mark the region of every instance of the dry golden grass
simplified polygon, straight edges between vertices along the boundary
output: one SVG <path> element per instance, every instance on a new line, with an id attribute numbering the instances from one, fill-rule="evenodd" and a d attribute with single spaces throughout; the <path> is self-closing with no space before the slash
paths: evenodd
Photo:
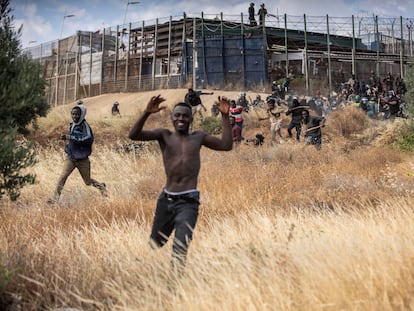
<path id="1" fill-rule="evenodd" d="M 362 118 L 366 127 L 353 131 L 345 121 L 333 123 L 334 115 L 324 130 L 325 135 L 322 151 L 292 141 L 270 148 L 268 141 L 262 148 L 241 144 L 230 152 L 221 153 L 202 148 L 202 167 L 199 180 L 201 199 L 200 215 L 183 277 L 179 279 L 172 290 L 169 275 L 171 240 L 163 249 L 151 250 L 148 241 L 155 202 L 165 180 L 161 157 L 156 143 L 146 143 L 142 151 L 135 153 L 119 153 L 114 148 L 125 141 L 132 118 L 91 120 L 97 140 L 91 160 L 93 178 L 106 183 L 110 193 L 109 198 L 102 198 L 96 189 L 85 186 L 76 170 L 69 178 L 59 204 L 50 206 L 45 203 L 53 191 L 62 167 L 63 145 L 54 140 L 52 135 L 39 146 L 39 163 L 33 168 L 39 182 L 24 189 L 18 203 L 2 202 L 0 252 L 2 264 L 12 275 L 7 283 L 1 268 L 0 303 L 12 303 L 21 310 L 51 310 L 61 307 L 71 307 L 86 310 L 408 310 L 414 309 L 414 249 L 413 220 L 414 166 L 410 156 L 378 143 L 378 138 L 389 123 L 373 124 Z M 251 113 L 246 119 L 246 135 L 251 136 L 258 131 L 267 132 L 267 123 L 260 128 L 254 127 L 254 117 Z M 42 120 L 40 132 L 59 132 L 62 121 L 57 118 L 58 123 Z M 168 113 L 149 120 L 148 126 L 169 125 Z M 337 129 L 349 128 L 345 134 Z"/>

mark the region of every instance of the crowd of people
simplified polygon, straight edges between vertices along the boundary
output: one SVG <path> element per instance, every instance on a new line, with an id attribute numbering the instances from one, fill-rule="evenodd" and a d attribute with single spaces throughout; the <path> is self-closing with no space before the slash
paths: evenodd
<path id="1" fill-rule="evenodd" d="M 333 111 L 342 109 L 347 105 L 352 105 L 359 108 L 371 118 L 382 120 L 397 117 L 407 118 L 406 105 L 404 98 L 407 88 L 403 79 L 399 76 L 395 78 L 390 72 L 382 79 L 378 78 L 372 71 L 369 84 L 364 81 L 360 83 L 353 75 L 348 81 L 343 83 L 344 90 L 338 94 L 334 92 L 331 96 L 324 97 L 318 89 L 314 96 L 300 98 L 289 95 L 289 84 L 291 79 L 286 77 L 281 84 L 272 83 L 272 94 L 264 101 L 259 94 L 254 100 L 246 98 L 246 93 L 242 92 L 237 100 L 230 100 L 231 105 L 230 110 L 231 123 L 233 128 L 233 139 L 236 144 L 242 142 L 253 142 L 257 145 L 263 145 L 263 138 L 259 142 L 257 137 L 251 139 L 243 137 L 243 114 L 253 110 L 257 115 L 259 121 L 269 120 L 270 126 L 269 132 L 270 140 L 270 145 L 274 146 L 281 143 L 288 139 L 299 141 L 303 138 L 304 143 L 314 145 L 317 149 L 321 149 L 322 143 L 322 129 L 325 125 L 327 115 Z M 287 137 L 282 137 L 282 115 L 290 116 L 290 120 L 286 127 Z M 266 104 L 265 115 L 261 116 L 256 108 L 262 107 Z"/>
<path id="2" fill-rule="evenodd" d="M 252 117 L 260 121 L 269 121 L 269 127 L 270 145 L 275 146 L 282 143 L 287 139 L 294 139 L 299 142 L 302 136 L 305 144 L 311 144 L 320 150 L 322 143 L 322 133 L 321 129 L 325 123 L 325 113 L 318 114 L 316 109 L 304 99 L 300 100 L 295 96 L 290 99 L 286 100 L 269 95 L 264 102 L 259 94 L 254 100 L 247 100 L 245 92 L 242 92 L 237 100 L 230 99 L 230 108 L 229 112 L 230 122 L 232 126 L 233 142 L 236 144 L 243 142 L 247 143 L 252 142 L 257 146 L 263 145 L 265 136 L 260 132 L 253 138 L 247 138 L 242 135 L 244 119 L 243 114 L 254 111 Z M 285 138 L 282 133 L 283 120 L 284 116 L 291 117 L 286 129 L 288 134 Z M 259 109 L 263 107 L 264 104 L 266 109 Z"/>
<path id="3" fill-rule="evenodd" d="M 349 79 L 349 80 L 341 84 L 341 89 L 338 95 L 335 96 L 335 100 L 350 103 L 362 109 L 370 118 L 387 119 L 395 117 L 406 117 L 406 105 L 404 97 L 407 91 L 407 88 L 404 79 L 399 75 L 395 77 L 389 72 L 382 78 L 376 75 L 374 71 L 371 71 L 369 79 L 360 81 L 353 74 Z"/>
<path id="4" fill-rule="evenodd" d="M 219 97 L 212 106 L 212 116 L 216 117 L 221 114 L 222 133 L 220 138 L 201 130 L 192 130 L 192 124 L 197 114 L 203 123 L 205 119 L 204 114 L 207 110 L 201 99 L 201 95 L 212 95 L 214 92 L 203 92 L 189 88 L 182 102 L 177 103 L 172 109 L 171 119 L 174 130 L 164 128 L 144 129 L 147 119 L 152 115 L 164 110 L 167 106 L 160 106 L 165 100 L 161 95 L 153 96 L 149 101 L 145 109 L 130 129 L 128 136 L 131 140 L 148 141 L 158 141 L 161 150 L 166 178 L 166 182 L 157 200 L 150 238 L 152 247 L 161 247 L 166 244 L 170 235 L 174 232 L 172 256 L 172 269 L 181 274 L 185 263 L 189 245 L 197 222 L 200 194 L 197 189 L 198 179 L 201 164 L 200 151 L 202 146 L 219 151 L 228 151 L 241 142 L 253 142 L 257 146 L 263 145 L 265 137 L 261 132 L 251 139 L 243 137 L 244 115 L 253 111 L 258 121 L 269 121 L 270 145 L 275 146 L 282 143 L 287 139 L 312 145 L 319 151 L 322 146 L 322 129 L 325 125 L 328 110 L 332 108 L 319 92 L 308 100 L 288 95 L 281 99 L 278 92 L 273 92 L 265 100 L 259 95 L 253 100 L 243 91 L 237 99 Z M 53 204 L 58 202 L 67 179 L 76 167 L 79 171 L 86 185 L 91 185 L 98 189 L 103 196 L 107 196 L 106 184 L 90 177 L 90 157 L 94 140 L 93 132 L 86 119 L 86 108 L 80 100 L 71 110 L 72 121 L 69 126 L 68 134 L 61 134 L 59 138 L 67 142 L 64 149 L 67 155 L 53 195 L 47 202 Z M 347 83 L 347 101 L 353 94 L 353 104 L 365 111 L 369 117 L 377 117 L 383 112 L 387 103 L 391 115 L 398 115 L 396 101 L 405 94 L 407 90 L 403 79 L 399 77 L 394 80 L 392 75 L 388 74 L 382 81 L 373 76 L 369 84 L 359 83 L 353 76 Z M 120 116 L 119 104 L 116 100 L 111 109 L 112 116 Z M 283 118 L 291 118 L 286 128 L 287 136 L 282 136 Z"/>

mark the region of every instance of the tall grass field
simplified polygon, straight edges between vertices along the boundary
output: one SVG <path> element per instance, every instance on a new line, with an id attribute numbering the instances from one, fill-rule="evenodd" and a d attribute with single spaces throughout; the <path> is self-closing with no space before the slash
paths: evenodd
<path id="1" fill-rule="evenodd" d="M 36 184 L 23 188 L 17 202 L 2 201 L 0 212 L 0 304 L 4 310 L 143 310 L 222 311 L 259 310 L 414 310 L 414 162 L 412 154 L 402 152 L 393 146 L 400 121 L 372 121 L 353 107 L 342 112 L 330 114 L 323 132 L 322 150 L 286 138 L 283 144 L 270 146 L 267 122 L 258 122 L 252 112 L 246 118 L 245 137 L 253 137 L 256 132 L 263 132 L 266 138 L 263 147 L 242 143 L 229 152 L 219 152 L 201 148 L 202 162 L 198 188 L 201 194 L 200 213 L 183 276 L 172 281 L 170 271 L 172 237 L 163 248 L 155 250 L 149 246 L 149 237 L 156 201 L 165 181 L 165 176 L 159 146 L 154 142 L 141 143 L 135 151 L 127 151 L 121 147 L 128 143 L 127 134 L 136 117 L 94 119 L 90 123 L 97 137 L 91 158 L 92 177 L 107 184 L 109 197 L 102 197 L 97 189 L 85 186 L 77 170 L 69 177 L 59 202 L 51 205 L 45 203 L 53 193 L 63 165 L 63 142 L 57 140 L 59 133 L 67 128 L 69 112 L 64 110 L 62 118 L 56 113 L 41 121 L 36 132 L 38 163 L 31 169 L 37 176 Z M 171 126 L 167 112 L 151 116 L 145 127 Z"/>

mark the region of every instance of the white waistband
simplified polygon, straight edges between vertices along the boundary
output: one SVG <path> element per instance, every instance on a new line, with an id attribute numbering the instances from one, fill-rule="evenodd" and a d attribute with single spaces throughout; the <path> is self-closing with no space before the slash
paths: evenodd
<path id="1" fill-rule="evenodd" d="M 163 192 L 164 192 L 171 195 L 179 195 L 186 194 L 194 192 L 196 192 L 199 190 L 195 189 L 187 190 L 179 192 L 171 192 L 167 190 L 164 187 Z"/>

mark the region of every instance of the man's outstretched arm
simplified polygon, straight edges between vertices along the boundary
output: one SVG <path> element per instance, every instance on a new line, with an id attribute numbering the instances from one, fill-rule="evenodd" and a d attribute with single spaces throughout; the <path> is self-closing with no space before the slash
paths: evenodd
<path id="1" fill-rule="evenodd" d="M 143 130 L 143 127 L 150 114 L 158 112 L 166 108 L 167 107 L 159 107 L 160 104 L 166 100 L 160 95 L 156 96 L 153 96 L 148 103 L 146 108 L 139 118 L 132 127 L 129 132 L 128 137 L 132 140 L 148 140 L 157 139 L 157 132 L 147 130 Z"/>
<path id="2" fill-rule="evenodd" d="M 232 128 L 230 124 L 229 118 L 229 114 L 230 104 L 228 99 L 224 97 L 218 97 L 218 101 L 215 102 L 218 108 L 222 115 L 222 135 L 221 139 L 211 135 L 206 136 L 203 144 L 207 147 L 215 150 L 228 151 L 232 149 L 233 143 Z"/>

